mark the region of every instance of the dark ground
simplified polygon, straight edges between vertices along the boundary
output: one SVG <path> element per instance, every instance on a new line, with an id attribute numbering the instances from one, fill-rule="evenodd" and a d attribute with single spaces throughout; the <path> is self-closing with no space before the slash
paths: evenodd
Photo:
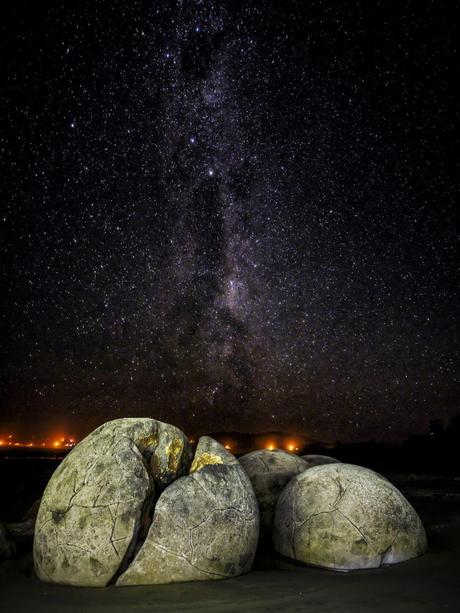
<path id="1" fill-rule="evenodd" d="M 16 559 L 0 563 L 0 611 L 4 613 L 30 611 L 35 613 L 108 612 L 112 613 L 181 611 L 240 612 L 291 611 L 358 613 L 363 611 L 409 613 L 460 611 L 460 478 L 444 478 L 434 475 L 406 475 L 388 475 L 392 481 L 405 493 L 420 515 L 429 535 L 429 554 L 405 563 L 381 569 L 343 573 L 298 566 L 263 553 L 258 555 L 253 571 L 247 575 L 222 581 L 139 587 L 89 589 L 56 586 L 40 583 L 34 575 L 31 553 L 25 553 Z M 32 502 L 59 460 L 30 461 L 16 459 L 0 462 L 3 493 L 8 493 L 9 502 L 3 495 L 0 501 L 0 520 L 18 519 L 18 515 Z"/>

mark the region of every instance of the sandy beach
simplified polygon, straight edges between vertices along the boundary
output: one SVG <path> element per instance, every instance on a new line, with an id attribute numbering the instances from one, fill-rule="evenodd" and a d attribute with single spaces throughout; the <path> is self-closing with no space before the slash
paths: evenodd
<path id="1" fill-rule="evenodd" d="M 139 613 L 173 611 L 200 612 L 204 611 L 231 612 L 302 611 L 320 613 L 348 613 L 373 612 L 422 613 L 460 610 L 460 498 L 457 493 L 443 493 L 424 490 L 420 492 L 413 490 L 411 500 L 426 525 L 430 547 L 429 554 L 402 564 L 375 570 L 340 573 L 295 565 L 262 553 L 258 557 L 253 571 L 247 575 L 222 581 L 121 588 L 112 587 L 97 589 L 73 588 L 43 584 L 35 577 L 31 553 L 0 564 L 0 592 L 2 613 L 24 612 L 45 613 L 101 612 L 124 613 L 134 611 Z"/>

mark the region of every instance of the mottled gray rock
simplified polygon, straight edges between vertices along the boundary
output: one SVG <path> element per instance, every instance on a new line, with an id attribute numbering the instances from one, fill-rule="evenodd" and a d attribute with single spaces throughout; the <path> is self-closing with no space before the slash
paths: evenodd
<path id="1" fill-rule="evenodd" d="M 160 491 L 173 480 L 187 470 L 190 463 L 191 453 L 186 436 L 175 427 L 149 418 L 124 418 L 105 423 L 80 442 L 63 461 L 53 475 L 44 493 L 37 518 L 34 542 L 34 561 L 37 574 L 41 580 L 57 583 L 86 586 L 106 586 L 128 563 L 143 528 L 148 529 L 150 508 L 155 490 Z"/>
<path id="2" fill-rule="evenodd" d="M 337 463 L 313 467 L 293 478 L 281 495 L 276 508 L 273 537 L 275 549 L 282 555 L 308 564 L 341 570 L 371 568 L 403 561 L 420 555 L 426 551 L 427 546 L 424 528 L 416 512 L 405 498 L 393 485 L 371 470 L 355 465 Z"/>
<path id="3" fill-rule="evenodd" d="M 239 461 L 250 479 L 258 501 L 260 513 L 260 532 L 262 538 L 271 538 L 274 512 L 278 498 L 284 488 L 294 476 L 308 468 L 308 464 L 297 455 L 280 450 L 267 450 L 263 449 L 251 452 L 240 457 Z"/>
<path id="4" fill-rule="evenodd" d="M 314 466 L 326 464 L 338 463 L 340 461 L 330 456 L 315 454 L 309 454 L 301 456 L 308 464 L 308 468 L 314 467 Z"/>
<path id="5" fill-rule="evenodd" d="M 0 559 L 8 559 L 13 557 L 16 555 L 17 551 L 15 543 L 11 535 L 7 529 L 4 525 L 0 523 Z"/>
<path id="6" fill-rule="evenodd" d="M 202 437 L 199 441 L 189 476 L 183 477 L 171 484 L 161 495 L 156 505 L 152 523 L 146 539 L 130 566 L 118 580 L 116 585 L 134 585 L 217 579 L 239 575 L 250 570 L 257 546 L 259 529 L 259 519 L 257 503 L 250 481 L 234 456 L 210 437 Z"/>

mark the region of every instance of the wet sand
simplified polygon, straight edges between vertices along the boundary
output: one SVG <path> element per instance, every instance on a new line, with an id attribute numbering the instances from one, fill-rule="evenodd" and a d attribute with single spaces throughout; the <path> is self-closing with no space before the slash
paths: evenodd
<path id="1" fill-rule="evenodd" d="M 96 589 L 73 588 L 43 584 L 34 576 L 31 553 L 15 560 L 0 563 L 0 610 L 4 613 L 33 611 L 37 613 L 106 612 L 110 613 L 183 611 L 192 612 L 232 612 L 303 611 L 315 613 L 332 612 L 349 613 L 374 612 L 420 613 L 450 611 L 460 612 L 460 497 L 425 491 L 419 495 L 414 491 L 411 501 L 419 513 L 426 527 L 430 545 L 429 553 L 417 559 L 401 564 L 375 570 L 340 573 L 295 565 L 264 554 L 258 556 L 254 570 L 247 575 L 222 581 L 121 588 L 112 587 Z"/>

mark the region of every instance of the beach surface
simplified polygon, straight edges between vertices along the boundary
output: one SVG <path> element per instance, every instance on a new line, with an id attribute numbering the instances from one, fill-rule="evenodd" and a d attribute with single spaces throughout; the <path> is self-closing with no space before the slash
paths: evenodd
<path id="1" fill-rule="evenodd" d="M 413 488 L 410 494 L 411 502 L 419 513 L 427 529 L 430 549 L 426 555 L 408 562 L 380 569 L 343 573 L 295 565 L 265 553 L 259 553 L 253 570 L 247 575 L 221 581 L 134 587 L 76 588 L 44 584 L 36 578 L 33 569 L 32 555 L 28 553 L 18 558 L 0 563 L 0 610 L 4 613 L 31 612 L 38 613 L 109 612 L 113 613 L 182 611 L 190 612 L 233 612 L 302 611 L 320 613 L 350 613 L 371 612 L 422 613 L 460 610 L 460 497 L 457 492 Z"/>

